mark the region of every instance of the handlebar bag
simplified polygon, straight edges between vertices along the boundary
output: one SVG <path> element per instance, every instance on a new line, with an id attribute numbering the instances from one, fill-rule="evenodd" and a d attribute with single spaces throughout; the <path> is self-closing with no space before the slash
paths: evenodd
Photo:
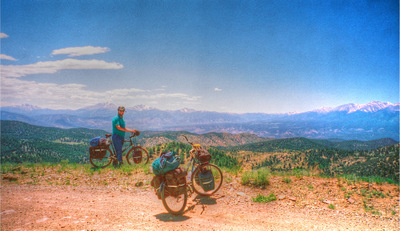
<path id="1" fill-rule="evenodd" d="M 197 155 L 196 156 L 199 161 L 203 163 L 203 162 L 207 162 L 211 160 L 211 155 L 208 151 L 204 149 L 201 149 L 197 151 Z"/>

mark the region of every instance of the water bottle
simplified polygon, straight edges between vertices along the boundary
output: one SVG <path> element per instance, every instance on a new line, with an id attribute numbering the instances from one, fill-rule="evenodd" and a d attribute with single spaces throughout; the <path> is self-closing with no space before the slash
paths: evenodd
<path id="1" fill-rule="evenodd" d="M 192 171 L 190 170 L 187 175 L 187 181 L 188 183 L 191 179 Z"/>

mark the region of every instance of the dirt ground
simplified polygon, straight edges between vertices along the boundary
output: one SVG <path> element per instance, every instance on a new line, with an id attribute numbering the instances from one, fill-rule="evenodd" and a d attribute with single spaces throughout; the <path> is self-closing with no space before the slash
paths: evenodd
<path id="1" fill-rule="evenodd" d="M 381 214 L 377 215 L 366 211 L 362 207 L 360 199 L 353 195 L 351 202 L 339 194 L 345 189 L 328 190 L 321 187 L 333 188 L 328 185 L 338 182 L 317 182 L 314 178 L 303 179 L 301 184 L 297 185 L 295 178 L 287 187 L 279 177 L 272 179 L 272 185 L 282 185 L 281 188 L 256 189 L 243 186 L 233 179 L 224 183 L 222 188 L 217 194 L 210 197 L 202 197 L 194 194 L 190 197 L 185 213 L 181 216 L 169 215 L 149 185 L 126 187 L 119 187 L 115 185 L 34 185 L 9 182 L 3 177 L 1 189 L 1 230 L 5 231 L 10 230 L 399 230 L 398 201 L 399 203 L 398 191 L 391 193 L 396 195 L 390 198 L 386 197 L 381 203 L 386 206 L 386 210 L 377 203 L 374 204 L 376 209 L 380 208 Z M 267 195 L 272 192 L 277 195 L 277 200 L 269 203 L 256 203 L 251 200 L 259 194 Z M 305 185 L 314 185 L 322 190 L 313 190 Z M 328 208 L 329 203 L 335 204 L 335 208 Z M 391 207 L 396 207 L 391 211 L 387 210 Z"/>

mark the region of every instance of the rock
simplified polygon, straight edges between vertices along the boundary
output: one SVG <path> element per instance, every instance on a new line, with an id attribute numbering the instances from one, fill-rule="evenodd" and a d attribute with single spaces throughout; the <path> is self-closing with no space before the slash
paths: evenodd
<path id="1" fill-rule="evenodd" d="M 296 201 L 296 198 L 294 197 L 288 197 L 288 199 L 292 201 Z"/>
<path id="2" fill-rule="evenodd" d="M 18 180 L 18 177 L 17 176 L 9 175 L 5 175 L 4 177 L 3 175 L 3 180 L 16 181 Z"/>
<path id="3" fill-rule="evenodd" d="M 353 198 L 348 198 L 347 201 L 352 204 L 356 202 L 355 201 Z"/>
<path id="4" fill-rule="evenodd" d="M 5 215 L 10 214 L 16 212 L 15 210 L 11 209 L 12 210 L 7 210 L 3 212 L 0 213 L 1 215 Z"/>
<path id="5" fill-rule="evenodd" d="M 284 195 L 279 195 L 278 198 L 278 200 L 282 200 L 286 198 L 286 196 Z"/>
<path id="6" fill-rule="evenodd" d="M 245 193 L 241 192 L 238 192 L 237 195 L 241 196 L 245 196 Z"/>
<path id="7" fill-rule="evenodd" d="M 140 187 L 144 185 L 144 183 L 140 181 L 135 184 L 136 187 Z"/>
<path id="8" fill-rule="evenodd" d="M 332 204 L 332 202 L 328 200 L 323 200 L 322 202 L 326 204 Z"/>
<path id="9" fill-rule="evenodd" d="M 36 223 L 41 223 L 46 221 L 50 218 L 47 217 L 44 217 L 44 218 L 37 220 L 36 219 Z"/>

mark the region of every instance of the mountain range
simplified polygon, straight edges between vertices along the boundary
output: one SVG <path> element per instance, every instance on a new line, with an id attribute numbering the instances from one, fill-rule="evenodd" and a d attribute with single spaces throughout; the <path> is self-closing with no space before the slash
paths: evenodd
<path id="1" fill-rule="evenodd" d="M 306 112 L 298 113 L 275 114 L 255 113 L 236 114 L 232 113 L 222 113 L 206 111 L 198 111 L 186 108 L 179 110 L 161 110 L 143 105 L 128 108 L 124 116 L 127 127 L 145 131 L 186 131 L 199 134 L 212 132 L 238 134 L 243 133 L 248 133 L 263 137 L 279 138 L 304 137 L 313 139 L 370 140 L 385 138 L 390 138 L 399 141 L 399 119 L 400 103 L 394 104 L 386 102 L 373 101 L 367 104 L 347 104 L 332 108 L 322 108 Z M 111 130 L 111 120 L 116 114 L 117 105 L 109 103 L 103 103 L 75 110 L 56 110 L 36 107 L 32 105 L 1 107 L 1 120 L 15 120 L 41 126 L 64 128 L 85 128 Z"/>

